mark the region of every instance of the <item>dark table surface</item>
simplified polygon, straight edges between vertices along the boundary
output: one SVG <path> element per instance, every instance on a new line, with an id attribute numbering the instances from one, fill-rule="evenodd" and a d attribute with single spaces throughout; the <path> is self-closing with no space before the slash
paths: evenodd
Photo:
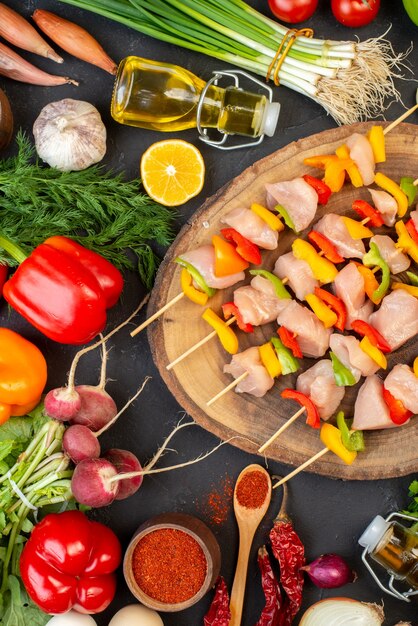
<path id="1" fill-rule="evenodd" d="M 154 142 L 172 136 L 190 141 L 200 148 L 206 164 L 206 181 L 201 195 L 180 208 L 177 231 L 207 197 L 254 162 L 294 140 L 336 126 L 334 122 L 319 105 L 285 88 L 276 88 L 275 96 L 282 106 L 276 135 L 257 147 L 226 154 L 203 145 L 193 130 L 165 135 L 156 132 L 120 126 L 110 118 L 109 107 L 113 81 L 111 76 L 64 53 L 66 72 L 80 80 L 80 87 L 40 88 L 19 83 L 0 77 L 0 87 L 5 90 L 12 104 L 16 129 L 20 127 L 29 132 L 42 107 L 52 101 L 72 97 L 89 101 L 99 109 L 108 130 L 108 144 L 104 165 L 126 172 L 129 178 L 137 177 L 141 153 Z M 384 601 L 387 626 L 402 619 L 418 625 L 417 605 L 396 600 L 383 593 L 369 576 L 361 561 L 357 538 L 376 514 L 386 515 L 405 506 L 411 476 L 378 481 L 346 482 L 303 473 L 289 483 L 289 513 L 306 547 L 307 558 L 311 560 L 322 553 L 336 552 L 346 557 L 358 574 L 358 580 L 353 584 L 334 591 L 321 591 L 308 582 L 305 587 L 303 609 L 322 598 L 333 596 L 345 596 L 378 603 Z M 141 489 L 131 498 L 92 513 L 95 518 L 107 524 L 116 531 L 125 547 L 137 527 L 150 517 L 162 512 L 177 511 L 198 516 L 210 526 L 219 541 L 222 553 L 221 572 L 231 587 L 237 557 L 238 535 L 231 508 L 223 521 L 215 519 L 210 494 L 220 494 L 222 504 L 228 502 L 227 489 L 247 464 L 264 461 L 226 444 L 210 458 L 192 467 L 147 477 Z M 108 371 L 108 391 L 122 407 L 147 374 L 153 377 L 141 396 L 112 429 L 103 435 L 101 447 L 125 447 L 136 453 L 141 460 L 149 460 L 183 413 L 181 408 L 165 387 L 153 363 L 145 331 L 132 340 L 126 328 L 112 340 Z M 110 21 L 55 1 L 5 0 L 7 4 L 29 17 L 36 7 L 51 10 L 86 27 L 117 62 L 130 53 L 162 61 L 174 61 L 207 80 L 214 69 L 226 69 L 225 63 L 153 39 Z M 373 24 L 356 30 L 346 28 L 334 21 L 328 1 L 320 0 L 318 11 L 309 22 L 318 37 L 337 39 L 365 38 L 386 33 L 397 52 L 405 51 L 412 42 L 418 43 L 418 28 L 408 19 L 400 0 L 383 0 L 379 15 Z M 49 372 L 48 389 L 63 384 L 76 348 L 53 343 L 42 336 L 2 302 L 0 310 L 0 324 L 21 332 L 40 347 L 47 357 Z M 270 509 L 256 535 L 251 556 L 242 626 L 251 626 L 257 621 L 263 601 L 256 561 L 256 549 L 267 541 L 269 528 L 281 502 L 281 493 L 274 493 Z M 200 427 L 184 429 L 172 442 L 176 452 L 167 453 L 160 465 L 188 460 L 214 447 L 219 441 Z M 146 292 L 135 274 L 127 274 L 124 298 L 109 314 L 109 328 L 126 317 Z M 209 594 L 191 609 L 175 614 L 161 614 L 165 626 L 196 626 L 202 623 L 211 598 Z M 413 71 L 418 68 L 418 46 L 407 57 L 412 73 L 405 70 L 406 80 L 395 81 L 407 108 L 413 106 L 417 83 L 413 81 Z M 117 609 L 134 601 L 120 574 L 116 598 L 107 611 L 97 617 L 98 626 L 105 626 Z M 98 381 L 99 356 L 93 353 L 80 362 L 77 380 L 89 385 Z M 24 52 L 25 57 L 44 69 L 58 73 L 61 68 Z M 386 119 L 394 119 L 404 111 L 399 101 L 386 110 Z M 267 466 L 271 474 L 285 474 L 290 468 L 271 461 Z M 257 0 L 252 2 L 259 10 L 267 12 L 267 2 Z M 13 153 L 13 145 L 1 156 Z M 137 322 L 146 318 L 143 311 Z"/>

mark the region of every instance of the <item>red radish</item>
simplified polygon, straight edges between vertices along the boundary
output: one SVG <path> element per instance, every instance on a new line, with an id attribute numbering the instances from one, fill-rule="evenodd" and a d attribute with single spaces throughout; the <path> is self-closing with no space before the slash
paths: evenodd
<path id="1" fill-rule="evenodd" d="M 61 421 L 67 421 L 76 415 L 81 406 L 81 399 L 75 388 L 65 387 L 50 390 L 46 395 L 44 401 L 44 411 L 48 417 Z"/>
<path id="2" fill-rule="evenodd" d="M 101 449 L 97 437 L 92 433 L 88 427 L 76 424 L 67 428 L 64 434 L 62 444 L 64 452 L 68 455 L 73 462 L 77 464 L 86 459 L 91 458 L 99 458 Z"/>
<path id="3" fill-rule="evenodd" d="M 115 498 L 119 489 L 119 483 L 111 480 L 117 475 L 117 469 L 113 466 L 111 462 L 102 458 L 97 459 L 86 459 L 80 462 L 76 467 L 73 474 L 71 482 L 71 489 L 75 498 L 79 503 L 96 508 L 111 504 Z"/>
<path id="4" fill-rule="evenodd" d="M 105 453 L 105 458 L 113 464 L 117 470 L 118 474 L 130 472 L 138 472 L 142 471 L 142 467 L 136 456 L 131 452 L 127 450 L 117 449 L 110 449 Z M 139 488 L 143 481 L 143 475 L 138 475 L 130 479 L 121 480 L 119 483 L 119 489 L 115 498 L 117 500 L 122 500 L 134 494 Z"/>

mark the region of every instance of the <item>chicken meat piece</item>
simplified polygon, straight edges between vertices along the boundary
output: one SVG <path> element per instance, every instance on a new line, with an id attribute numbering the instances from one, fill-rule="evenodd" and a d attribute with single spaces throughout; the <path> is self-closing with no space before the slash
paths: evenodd
<path id="1" fill-rule="evenodd" d="M 350 153 L 350 158 L 354 161 L 358 168 L 364 185 L 369 185 L 373 183 L 375 175 L 375 163 L 373 151 L 370 143 L 366 137 L 359 133 L 354 133 L 347 139 L 346 144 Z"/>
<path id="2" fill-rule="evenodd" d="M 351 330 L 351 324 L 356 318 L 367 322 L 373 310 L 373 304 L 368 298 L 367 301 L 364 286 L 364 279 L 357 269 L 355 263 L 350 262 L 336 275 L 333 286 L 335 294 L 344 302 L 347 312 L 347 319 L 345 327 L 347 330 Z"/>
<path id="3" fill-rule="evenodd" d="M 291 252 L 281 255 L 277 260 L 273 272 L 281 279 L 288 278 L 288 284 L 299 300 L 304 300 L 306 295 L 314 292 L 315 287 L 319 287 L 319 283 L 314 277 L 311 269 L 308 263 L 301 259 L 297 259 Z"/>
<path id="4" fill-rule="evenodd" d="M 400 289 L 393 291 L 384 297 L 378 310 L 371 315 L 368 322 L 386 339 L 392 350 L 395 350 L 417 334 L 418 330 L 418 300 L 406 291 Z"/>
<path id="5" fill-rule="evenodd" d="M 266 184 L 267 200 L 267 205 L 270 210 L 274 210 L 276 205 L 281 205 L 288 213 L 294 225 L 297 232 L 301 232 L 310 225 L 314 218 L 316 213 L 318 201 L 318 196 L 315 190 L 301 177 L 297 177 L 289 181 L 284 181 L 272 184 Z"/>
<path id="6" fill-rule="evenodd" d="M 269 250 L 273 250 L 277 248 L 278 238 L 278 232 L 274 230 L 256 214 L 251 210 L 243 208 L 238 208 L 233 210 L 223 217 L 220 221 L 239 232 L 243 236 L 261 248 Z"/>
<path id="7" fill-rule="evenodd" d="M 376 373 L 379 367 L 373 359 L 372 359 L 361 349 L 359 340 L 352 336 L 333 333 L 330 338 L 330 348 L 344 366 L 350 370 L 354 376 L 356 383 L 358 382 L 361 376 L 369 376 Z"/>
<path id="8" fill-rule="evenodd" d="M 405 407 L 414 414 L 418 414 L 418 379 L 413 370 L 407 364 L 396 364 L 393 368 L 384 381 L 384 386 L 396 399 L 400 399 Z"/>
<path id="9" fill-rule="evenodd" d="M 245 279 L 245 272 L 240 272 L 222 277 L 215 276 L 215 252 L 212 245 L 205 245 L 180 255 L 180 258 L 193 266 L 202 276 L 208 286 L 217 289 L 225 289 Z"/>
<path id="10" fill-rule="evenodd" d="M 329 340 L 332 330 L 326 329 L 314 313 L 294 300 L 292 300 L 284 310 L 278 315 L 277 320 L 278 324 L 284 326 L 291 332 L 297 336 L 297 340 L 303 354 L 308 357 L 318 358 L 323 356 L 329 347 Z"/>
<path id="11" fill-rule="evenodd" d="M 370 188 L 369 191 L 372 197 L 372 200 L 376 208 L 381 215 L 383 220 L 384 224 L 391 227 L 395 224 L 398 208 L 395 198 L 388 193 L 382 190 L 375 190 Z"/>
<path id="12" fill-rule="evenodd" d="M 271 281 L 257 274 L 252 280 L 250 285 L 240 287 L 234 291 L 234 303 L 238 308 L 242 317 L 244 322 L 257 326 L 271 322 L 275 320 L 280 312 L 286 307 L 291 300 L 284 298 L 279 298 Z"/>
<path id="13" fill-rule="evenodd" d="M 366 378 L 358 393 L 354 408 L 354 417 L 352 427 L 355 430 L 372 430 L 392 428 L 397 426 L 390 418 L 389 410 L 383 398 L 383 382 L 377 375 L 373 375 Z"/>
<path id="14" fill-rule="evenodd" d="M 356 240 L 351 237 L 341 216 L 333 213 L 328 213 L 317 222 L 314 228 L 332 242 L 336 248 L 339 254 L 345 258 L 362 258 L 366 252 L 365 247 L 361 239 Z"/>
<path id="15" fill-rule="evenodd" d="M 270 377 L 266 369 L 260 359 L 258 347 L 251 347 L 246 350 L 233 356 L 230 364 L 226 364 L 223 369 L 224 373 L 230 374 L 236 379 L 244 373 L 248 371 L 248 375 L 243 380 L 239 382 L 235 389 L 236 393 L 248 393 L 257 397 L 262 397 L 271 389 L 274 384 L 274 379 Z"/>
<path id="16" fill-rule="evenodd" d="M 296 385 L 296 389 L 310 398 L 316 407 L 320 416 L 323 420 L 327 420 L 335 413 L 343 398 L 345 393 L 345 388 L 336 385 L 332 365 L 330 359 L 322 359 L 310 368 L 298 376 Z"/>
<path id="17" fill-rule="evenodd" d="M 410 259 L 400 250 L 395 246 L 395 242 L 387 235 L 375 235 L 370 239 L 370 243 L 375 243 L 379 250 L 380 254 L 389 266 L 390 271 L 393 275 L 404 271 L 408 269 L 410 265 Z"/>

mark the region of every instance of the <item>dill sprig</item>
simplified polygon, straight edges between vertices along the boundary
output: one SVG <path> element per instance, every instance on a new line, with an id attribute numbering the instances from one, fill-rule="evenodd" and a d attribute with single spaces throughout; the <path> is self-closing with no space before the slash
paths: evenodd
<path id="1" fill-rule="evenodd" d="M 85 246 L 99 253 L 121 269 L 126 268 L 135 269 L 135 264 L 126 250 L 131 250 L 136 257 L 139 274 L 145 285 L 150 289 L 159 261 L 151 245 L 155 244 L 165 247 L 173 240 L 173 221 L 176 215 L 172 210 L 156 203 L 144 193 L 140 193 L 140 180 L 125 181 L 122 174 L 104 170 L 102 166 L 94 166 L 82 171 L 64 172 L 48 167 L 43 167 L 35 157 L 35 149 L 24 132 L 18 131 L 17 138 L 18 152 L 16 156 L 0 161 L 0 233 L 15 243 L 27 254 L 48 237 L 55 235 L 70 236 Z M 0 261 L 12 266 L 17 264 L 6 252 L 0 249 Z"/>

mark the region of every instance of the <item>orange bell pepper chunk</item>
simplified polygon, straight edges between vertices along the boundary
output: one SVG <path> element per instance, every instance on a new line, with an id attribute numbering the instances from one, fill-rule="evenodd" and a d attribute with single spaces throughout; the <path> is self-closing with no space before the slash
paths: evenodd
<path id="1" fill-rule="evenodd" d="M 217 235 L 212 236 L 212 242 L 215 252 L 215 275 L 218 277 L 228 276 L 245 270 L 249 267 L 249 262 L 244 260 L 237 252 L 235 247 Z"/>

